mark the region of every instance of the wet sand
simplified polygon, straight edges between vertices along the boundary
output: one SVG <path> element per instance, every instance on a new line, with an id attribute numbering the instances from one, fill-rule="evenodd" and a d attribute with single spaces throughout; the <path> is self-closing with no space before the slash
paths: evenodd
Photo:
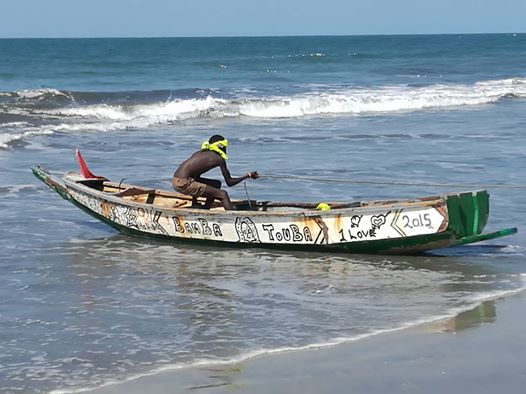
<path id="1" fill-rule="evenodd" d="M 490 393 L 525 394 L 526 387 L 526 293 L 522 292 L 503 299 L 485 302 L 475 309 L 461 314 L 454 318 L 390 333 L 385 333 L 364 339 L 335 346 L 260 356 L 239 363 L 216 366 L 202 366 L 168 371 L 91 391 L 98 394 L 173 393 L 302 393 Z"/>

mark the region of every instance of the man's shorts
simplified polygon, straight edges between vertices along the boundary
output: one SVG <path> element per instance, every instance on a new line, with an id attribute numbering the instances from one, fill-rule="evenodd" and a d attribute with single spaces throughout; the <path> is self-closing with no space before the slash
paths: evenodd
<path id="1" fill-rule="evenodd" d="M 172 177 L 172 185 L 175 190 L 181 193 L 195 197 L 201 197 L 203 194 L 207 185 L 196 181 L 192 178 L 182 178 Z"/>

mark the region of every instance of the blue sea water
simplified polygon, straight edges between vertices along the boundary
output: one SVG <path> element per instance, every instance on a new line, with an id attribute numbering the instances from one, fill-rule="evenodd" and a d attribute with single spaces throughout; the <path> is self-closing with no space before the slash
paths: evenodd
<path id="1" fill-rule="evenodd" d="M 80 146 L 93 172 L 114 179 L 168 189 L 174 168 L 212 134 L 221 133 L 231 140 L 229 167 L 234 175 L 257 169 L 261 173 L 376 181 L 405 181 L 462 185 L 525 184 L 526 142 L 526 34 L 411 36 L 109 39 L 40 39 L 0 40 L 0 210 L 3 233 L 0 242 L 0 392 L 72 391 L 106 384 L 162 369 L 240 359 L 269 351 L 334 343 L 449 316 L 477 307 L 480 303 L 525 289 L 524 190 L 488 187 L 491 194 L 490 230 L 517 225 L 520 234 L 485 244 L 412 257 L 345 255 L 211 248 L 148 242 L 122 236 L 71 206 L 32 177 L 30 167 L 38 163 L 59 174 L 76 168 L 73 149 Z M 403 187 L 262 178 L 247 185 L 251 199 L 314 201 L 406 197 L 460 190 L 455 187 Z M 229 190 L 233 198 L 245 198 L 245 190 L 240 186 Z"/>

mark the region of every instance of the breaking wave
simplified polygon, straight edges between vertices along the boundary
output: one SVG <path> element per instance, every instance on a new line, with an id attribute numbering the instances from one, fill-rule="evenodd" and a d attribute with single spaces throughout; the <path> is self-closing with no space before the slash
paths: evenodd
<path id="1" fill-rule="evenodd" d="M 108 131 L 150 127 L 157 124 L 168 124 L 189 119 L 204 118 L 212 119 L 241 117 L 264 118 L 295 118 L 311 116 L 357 116 L 483 105 L 505 100 L 526 98 L 526 78 L 507 79 L 483 81 L 472 84 L 439 84 L 424 86 L 392 85 L 374 87 L 317 85 L 304 87 L 302 92 L 286 96 L 263 94 L 256 91 L 225 91 L 209 89 L 199 89 L 117 92 L 72 92 L 53 89 L 42 89 L 0 94 L 0 121 L 3 131 L 0 141 L 0 147 L 5 147 L 10 143 L 28 136 L 71 131 Z"/>

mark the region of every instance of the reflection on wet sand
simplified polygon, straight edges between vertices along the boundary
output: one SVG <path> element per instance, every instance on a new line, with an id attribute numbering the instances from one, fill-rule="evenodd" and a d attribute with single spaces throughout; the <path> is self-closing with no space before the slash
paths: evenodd
<path id="1" fill-rule="evenodd" d="M 239 363 L 235 363 L 222 366 L 208 367 L 203 367 L 199 369 L 206 374 L 207 383 L 201 383 L 188 386 L 186 389 L 191 390 L 195 390 L 215 388 L 219 387 L 225 390 L 236 392 L 245 388 L 245 384 L 236 382 L 243 371 L 243 366 Z"/>
<path id="2" fill-rule="evenodd" d="M 429 323 L 422 326 L 422 331 L 427 332 L 456 332 L 476 327 L 483 324 L 496 322 L 496 316 L 497 318 L 495 301 L 483 301 L 481 304 L 470 310 L 462 312 L 453 317 Z"/>

